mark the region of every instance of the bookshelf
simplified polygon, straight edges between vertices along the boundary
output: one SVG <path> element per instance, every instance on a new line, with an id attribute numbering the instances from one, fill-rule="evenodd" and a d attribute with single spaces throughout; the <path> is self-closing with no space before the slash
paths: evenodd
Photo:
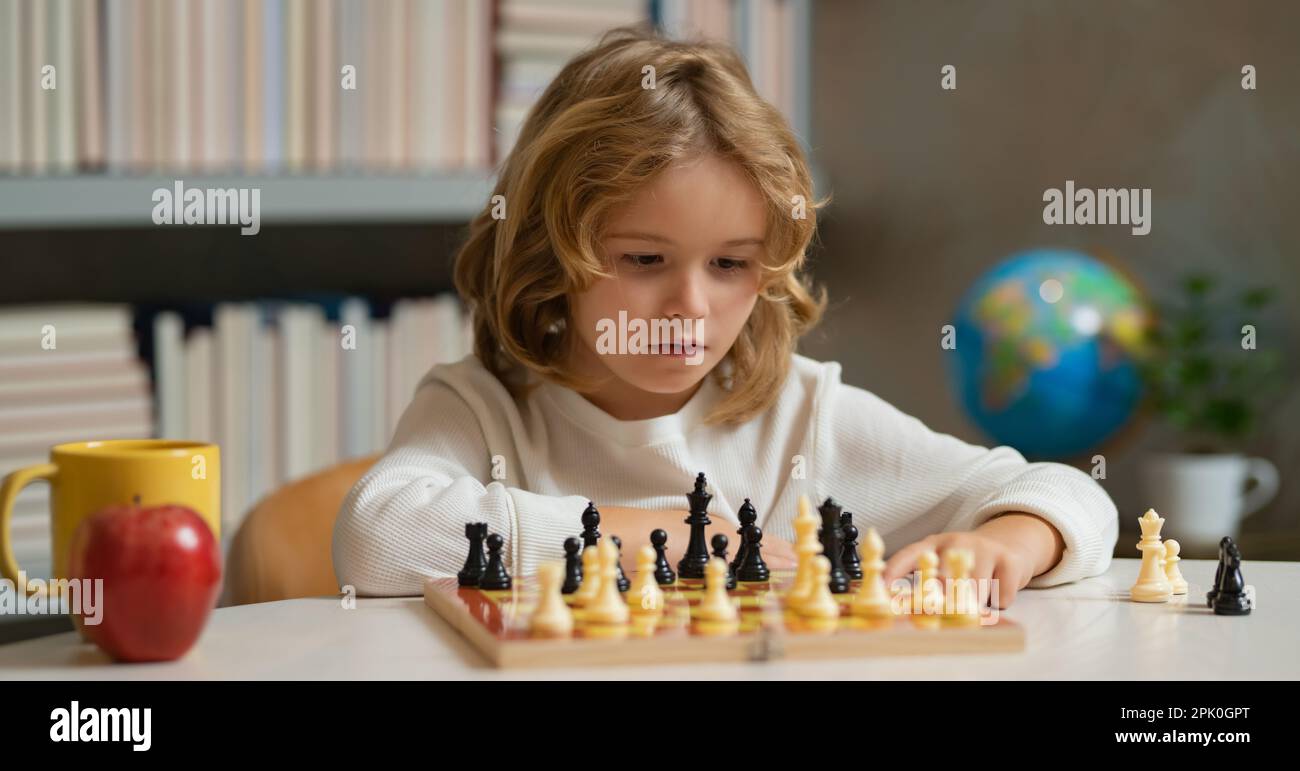
<path id="1" fill-rule="evenodd" d="M 182 180 L 187 188 L 260 188 L 261 220 L 264 228 L 283 223 L 350 222 L 357 223 L 466 222 L 486 204 L 493 185 L 492 173 L 486 170 L 412 174 L 372 175 L 358 174 L 304 175 L 172 175 L 126 176 L 99 174 L 13 178 L 0 178 L 0 229 L 30 229 L 104 227 L 113 228 L 154 227 L 151 217 L 153 190 L 160 188 L 171 189 L 176 180 Z"/>

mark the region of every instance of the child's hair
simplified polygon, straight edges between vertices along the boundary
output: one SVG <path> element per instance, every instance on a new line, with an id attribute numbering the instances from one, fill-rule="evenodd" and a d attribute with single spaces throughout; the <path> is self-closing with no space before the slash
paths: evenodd
<path id="1" fill-rule="evenodd" d="M 706 42 L 676 42 L 629 27 L 608 32 L 595 47 L 578 55 L 561 70 L 532 109 L 500 171 L 494 194 L 504 196 L 506 216 L 496 219 L 490 204 L 471 222 L 469 239 L 456 256 L 455 285 L 472 310 L 476 357 L 517 395 L 522 391 L 521 367 L 581 392 L 593 385 L 567 369 L 567 353 L 575 340 L 569 327 L 568 297 L 608 274 L 600 242 L 607 215 L 670 164 L 710 153 L 738 164 L 761 193 L 767 208 L 766 256 L 761 271 L 759 299 L 729 354 L 730 368 L 717 367 L 712 375 L 729 391 L 706 422 L 740 423 L 769 407 L 787 376 L 797 339 L 818 322 L 825 305 L 824 292 L 813 295 L 800 272 L 816 228 L 816 213 L 827 201 L 814 201 L 811 176 L 804 154 L 780 112 L 758 96 L 741 60 L 730 46 Z M 804 217 L 793 216 L 801 203 Z M 653 89 L 642 82 L 653 76 Z"/>

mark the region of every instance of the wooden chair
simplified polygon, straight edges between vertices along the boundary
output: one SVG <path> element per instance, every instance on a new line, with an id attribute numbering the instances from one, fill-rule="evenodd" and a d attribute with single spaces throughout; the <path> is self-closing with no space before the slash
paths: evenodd
<path id="1" fill-rule="evenodd" d="M 263 498 L 245 517 L 231 544 L 225 567 L 225 584 L 222 605 L 237 605 L 296 598 L 338 594 L 339 588 L 332 565 L 331 548 L 333 529 L 337 514 L 347 493 L 380 456 L 374 455 L 342 463 L 286 485 Z"/>

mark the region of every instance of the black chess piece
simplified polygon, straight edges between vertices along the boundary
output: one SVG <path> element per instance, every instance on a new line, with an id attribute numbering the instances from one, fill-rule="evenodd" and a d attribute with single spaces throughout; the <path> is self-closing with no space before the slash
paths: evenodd
<path id="1" fill-rule="evenodd" d="M 841 517 L 841 527 L 844 539 L 841 558 L 844 569 L 849 578 L 855 580 L 861 580 L 863 576 L 858 548 L 859 531 L 852 522 L 852 513 L 845 511 Z"/>
<path id="2" fill-rule="evenodd" d="M 600 515 L 593 502 L 589 502 L 581 517 L 581 521 L 583 528 L 581 535 L 584 548 L 597 545 L 600 535 L 599 529 L 600 519 Z"/>
<path id="3" fill-rule="evenodd" d="M 1213 609 L 1219 585 L 1222 581 L 1224 571 L 1227 558 L 1227 546 L 1234 543 L 1231 537 L 1226 536 L 1221 539 L 1219 546 L 1219 558 L 1213 585 L 1206 595 L 1207 607 Z"/>
<path id="4" fill-rule="evenodd" d="M 512 588 L 512 580 L 505 567 L 502 552 L 504 540 L 500 534 L 494 533 L 487 537 L 486 541 L 488 549 L 488 561 L 482 577 L 479 583 L 479 588 L 486 590 L 502 590 Z"/>
<path id="5" fill-rule="evenodd" d="M 756 525 L 751 525 L 745 531 L 745 562 L 736 570 L 736 576 L 739 581 L 748 582 L 767 582 L 770 578 L 770 572 L 763 559 L 761 553 L 762 530 Z"/>
<path id="6" fill-rule="evenodd" d="M 630 581 L 625 574 L 621 562 L 621 539 L 615 535 L 611 535 L 611 540 L 617 548 L 618 556 L 615 563 L 617 568 L 616 579 L 617 587 L 620 592 L 625 592 L 629 590 L 630 586 Z"/>
<path id="7" fill-rule="evenodd" d="M 686 552 L 677 565 L 677 573 L 683 578 L 703 578 L 709 557 L 705 539 L 705 529 L 711 522 L 707 515 L 707 506 L 713 495 L 707 492 L 705 474 L 700 472 L 695 481 L 694 491 L 687 494 L 689 505 L 689 514 L 685 521 L 690 527 L 690 534 Z"/>
<path id="8" fill-rule="evenodd" d="M 830 591 L 837 594 L 848 592 L 850 587 L 848 576 L 844 569 L 842 561 L 843 543 L 843 535 L 840 524 L 842 509 L 832 498 L 828 498 L 818 509 L 822 517 L 822 525 L 820 536 L 824 554 L 831 563 L 830 576 L 828 580 Z"/>
<path id="9" fill-rule="evenodd" d="M 738 539 L 738 546 L 736 554 L 731 563 L 731 568 L 733 572 L 737 571 L 743 562 L 747 545 L 745 534 L 748 527 L 756 525 L 757 513 L 749 498 L 745 498 L 738 512 L 740 526 L 737 531 Z"/>
<path id="10" fill-rule="evenodd" d="M 651 533 L 650 540 L 656 554 L 654 576 L 658 585 L 670 585 L 675 582 L 676 576 L 666 556 L 667 532 L 662 529 L 656 529 Z"/>
<path id="11" fill-rule="evenodd" d="M 1248 615 L 1251 611 L 1250 599 L 1246 595 L 1245 585 L 1240 565 L 1241 557 L 1236 544 L 1230 541 L 1226 547 L 1226 561 L 1223 568 L 1221 581 L 1218 586 L 1213 606 L 1214 614 L 1234 616 Z"/>
<path id="12" fill-rule="evenodd" d="M 561 594 L 572 594 L 580 588 L 583 580 L 583 574 L 581 560 L 582 543 L 578 537 L 569 537 L 564 541 L 565 561 L 565 577 L 561 589 Z"/>
<path id="13" fill-rule="evenodd" d="M 727 560 L 727 549 L 729 540 L 725 534 L 719 533 L 712 536 L 711 542 L 713 551 L 712 557 L 722 559 L 726 564 Z M 735 589 L 736 585 L 736 577 L 735 572 L 728 563 L 727 572 L 726 588 L 729 590 Z"/>
<path id="14" fill-rule="evenodd" d="M 488 534 L 488 524 L 481 523 L 465 523 L 465 534 L 469 542 L 469 551 L 463 567 L 457 576 L 459 586 L 478 586 L 485 570 L 486 562 L 483 549 L 484 541 Z"/>

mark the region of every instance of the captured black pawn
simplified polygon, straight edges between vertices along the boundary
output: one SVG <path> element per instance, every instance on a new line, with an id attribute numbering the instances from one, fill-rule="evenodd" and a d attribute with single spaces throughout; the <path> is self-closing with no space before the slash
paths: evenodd
<path id="1" fill-rule="evenodd" d="M 488 524 L 481 523 L 465 523 L 465 535 L 469 542 L 469 551 L 463 567 L 457 576 L 459 586 L 478 586 L 486 568 L 486 562 L 483 549 L 484 545 L 484 540 L 487 536 Z"/>
<path id="2" fill-rule="evenodd" d="M 497 590 L 510 589 L 512 585 L 512 580 L 504 565 L 502 550 L 505 541 L 500 534 L 493 533 L 487 537 L 488 561 L 482 577 L 479 583 L 479 588 L 486 590 Z"/>
<path id="3" fill-rule="evenodd" d="M 581 559 L 581 553 L 582 545 L 580 539 L 576 537 L 569 537 L 564 541 L 565 561 L 565 575 L 561 590 L 561 594 L 572 594 L 580 588 L 583 578 Z"/>
<path id="4" fill-rule="evenodd" d="M 726 535 L 721 533 L 717 533 L 712 537 L 711 542 L 713 551 L 712 556 L 727 562 L 727 549 L 729 541 Z M 728 563 L 726 587 L 728 590 L 735 589 L 736 585 L 736 577 L 735 572 Z"/>
<path id="5" fill-rule="evenodd" d="M 861 580 L 863 576 L 858 548 L 859 531 L 852 522 L 852 514 L 846 511 L 841 514 L 841 528 L 844 539 L 842 557 L 842 565 L 849 578 L 855 580 Z"/>
<path id="6" fill-rule="evenodd" d="M 731 569 L 733 573 L 738 570 L 744 559 L 747 544 L 745 533 L 748 528 L 755 525 L 757 520 L 757 513 L 749 498 L 745 498 L 738 512 L 740 526 L 737 531 L 738 539 L 738 546 L 736 554 L 731 563 Z"/>
<path id="7" fill-rule="evenodd" d="M 1224 569 L 1227 559 L 1227 546 L 1234 543 L 1231 537 L 1226 536 L 1221 539 L 1219 546 L 1219 557 L 1214 582 L 1210 590 L 1206 594 L 1207 607 L 1213 609 L 1219 585 L 1222 581 Z"/>
<path id="8" fill-rule="evenodd" d="M 597 545 L 600 535 L 599 529 L 600 519 L 600 515 L 593 502 L 589 502 L 581 517 L 581 521 L 583 528 L 581 535 L 584 548 Z"/>
<path id="9" fill-rule="evenodd" d="M 1216 615 L 1224 615 L 1235 616 L 1248 615 L 1251 611 L 1250 599 L 1246 594 L 1245 584 L 1240 565 L 1241 556 L 1235 543 L 1230 541 L 1225 549 L 1226 557 L 1213 605 L 1213 610 Z"/>
<path id="10" fill-rule="evenodd" d="M 621 592 L 625 592 L 629 590 L 630 586 L 630 581 L 625 574 L 621 562 L 621 539 L 617 536 L 610 536 L 611 540 L 617 548 L 618 556 L 616 563 L 617 572 L 616 577 L 617 588 Z"/>
<path id="11" fill-rule="evenodd" d="M 654 576 L 658 585 L 669 585 L 675 582 L 676 576 L 666 556 L 666 544 L 668 536 L 664 529 L 655 529 L 649 537 L 656 554 Z"/>
<path id="12" fill-rule="evenodd" d="M 756 525 L 751 525 L 746 529 L 744 537 L 745 560 L 736 571 L 736 576 L 739 581 L 748 582 L 767 582 L 770 578 L 770 572 L 763 559 L 761 553 L 762 530 Z"/>

